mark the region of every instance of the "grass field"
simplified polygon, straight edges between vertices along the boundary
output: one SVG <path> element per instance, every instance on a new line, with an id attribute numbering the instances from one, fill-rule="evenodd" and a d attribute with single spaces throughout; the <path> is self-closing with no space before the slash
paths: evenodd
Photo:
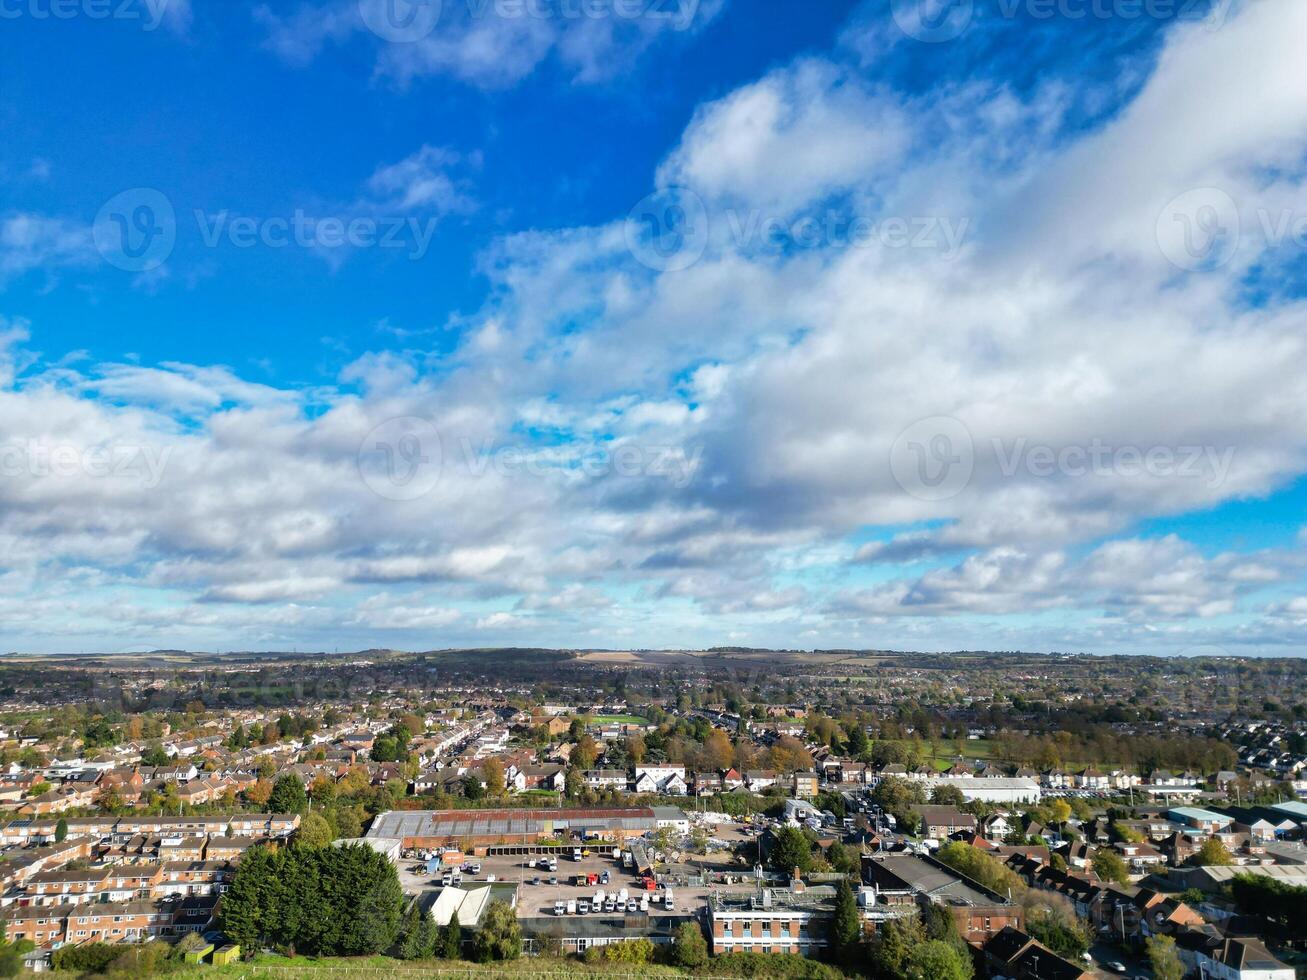
<path id="1" fill-rule="evenodd" d="M 637 716 L 627 714 L 625 715 L 600 715 L 592 717 L 592 721 L 597 724 L 634 724 L 645 725 L 649 724 L 648 719 Z"/>
<path id="2" fill-rule="evenodd" d="M 590 967 L 576 960 L 534 958 L 483 966 L 465 961 L 453 962 L 438 960 L 406 962 L 383 957 L 314 959 L 309 957 L 286 958 L 263 954 L 253 960 L 224 967 L 203 966 L 183 968 L 166 974 L 167 980 L 236 980 L 259 977 L 269 980 L 290 980 L 329 977 L 351 978 L 409 976 L 438 977 L 484 977 L 515 976 L 537 978 L 591 976 L 619 977 L 682 976 L 687 975 L 670 967 L 651 965 L 631 966 L 625 974 L 620 967 Z"/>

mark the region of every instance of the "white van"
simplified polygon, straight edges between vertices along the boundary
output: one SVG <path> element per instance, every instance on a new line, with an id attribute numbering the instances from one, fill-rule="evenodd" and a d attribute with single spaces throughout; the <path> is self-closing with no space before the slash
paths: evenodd
<path id="1" fill-rule="evenodd" d="M 566 914 L 567 908 L 566 903 L 560 900 L 555 902 L 554 907 L 554 915 L 559 916 Z"/>

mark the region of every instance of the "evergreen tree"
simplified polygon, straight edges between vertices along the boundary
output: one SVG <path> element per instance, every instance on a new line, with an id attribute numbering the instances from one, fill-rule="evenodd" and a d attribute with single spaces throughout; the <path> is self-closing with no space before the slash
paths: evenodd
<path id="1" fill-rule="evenodd" d="M 308 798 L 302 781 L 295 774 L 287 774 L 277 778 L 268 801 L 269 810 L 274 813 L 302 813 L 308 809 Z"/>
<path id="2" fill-rule="evenodd" d="M 862 924 L 853 891 L 847 879 L 843 878 L 838 882 L 835 909 L 831 933 L 831 940 L 833 951 L 838 958 L 848 961 L 855 955 L 862 937 Z"/>
<path id="3" fill-rule="evenodd" d="M 455 909 L 443 933 L 440 945 L 440 954 L 444 959 L 457 960 L 461 958 L 462 944 L 462 930 L 457 911 Z"/>
<path id="4" fill-rule="evenodd" d="M 61 843 L 66 839 L 68 831 L 68 825 L 65 818 L 60 817 L 56 825 L 55 834 L 55 839 L 56 843 Z"/>
<path id="5" fill-rule="evenodd" d="M 786 826 L 779 829 L 768 853 L 768 861 L 773 870 L 786 874 L 792 873 L 796 868 L 802 872 L 808 871 L 812 864 L 812 844 L 799 828 Z"/>

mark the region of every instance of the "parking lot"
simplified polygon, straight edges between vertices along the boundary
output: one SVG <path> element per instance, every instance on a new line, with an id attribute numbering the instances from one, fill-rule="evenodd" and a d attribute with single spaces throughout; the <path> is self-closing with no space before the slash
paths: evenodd
<path id="1" fill-rule="evenodd" d="M 480 864 L 480 875 L 463 874 L 461 885 L 465 887 L 488 883 L 491 879 L 518 885 L 518 915 L 524 917 L 553 916 L 556 902 L 591 900 L 597 891 L 618 892 L 623 888 L 638 901 L 645 892 L 633 871 L 623 868 L 620 859 L 613 859 L 610 851 L 603 855 L 596 852 L 578 862 L 565 855 L 558 856 L 557 872 L 526 866 L 530 856 L 494 856 L 467 860 Z M 704 888 L 687 888 L 674 885 L 674 907 L 669 911 L 662 900 L 663 889 L 650 893 L 649 915 L 656 916 L 693 914 L 705 904 L 708 891 Z M 441 874 L 430 876 L 413 871 L 419 862 L 412 860 L 402 860 L 399 869 L 401 882 L 406 892 L 418 895 L 438 891 L 441 886 Z M 575 876 L 601 875 L 606 871 L 609 875 L 609 884 L 574 884 Z"/>

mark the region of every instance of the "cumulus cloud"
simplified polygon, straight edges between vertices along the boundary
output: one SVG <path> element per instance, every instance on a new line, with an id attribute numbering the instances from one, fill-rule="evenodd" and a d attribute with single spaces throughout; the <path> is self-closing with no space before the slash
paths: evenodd
<path id="1" fill-rule="evenodd" d="M 337 387 L 308 394 L 248 382 L 221 366 L 39 363 L 16 332 L 0 375 L 0 441 L 13 465 L 0 485 L 1 600 L 19 605 L 71 566 L 89 575 L 32 607 L 90 635 L 215 637 L 228 627 L 284 642 L 385 628 L 416 643 L 511 635 L 564 644 L 607 634 L 669 644 L 733 637 L 743 642 L 1122 649 L 1137 643 L 1225 642 L 1271 648 L 1301 626 L 1301 541 L 1247 553 L 1141 530 L 1149 521 L 1283 492 L 1307 470 L 1307 340 L 1302 299 L 1287 293 L 1250 300 L 1246 277 L 1281 257 L 1268 239 L 1244 233 L 1215 261 L 1185 265 L 1169 203 L 1192 187 L 1222 187 L 1242 218 L 1307 199 L 1297 161 L 1307 148 L 1307 88 L 1292 40 L 1302 8 L 1270 3 L 1250 6 L 1219 31 L 1174 27 L 1132 101 L 1080 132 L 1065 129 L 1059 92 L 1013 93 L 997 81 L 908 93 L 869 80 L 843 49 L 780 67 L 699 109 L 665 159 L 655 183 L 693 190 L 706 209 L 703 256 L 673 270 L 640 253 L 621 214 L 593 227 L 538 229 L 502 237 L 480 261 L 492 290 L 436 373 L 409 356 L 376 351 L 347 366 Z M 382 52 L 381 70 L 400 78 L 439 71 L 487 85 L 507 84 L 553 56 L 586 81 L 631 39 L 615 27 L 459 22 L 423 43 Z M 363 191 L 368 201 L 443 213 L 474 207 L 452 151 L 429 146 L 377 170 Z M 285 20 L 262 13 L 283 56 L 303 58 L 360 30 L 343 8 L 307 8 Z M 72 254 L 55 229 L 16 235 L 24 255 Z M 740 233 L 753 215 L 775 223 L 770 237 Z M 1240 107 L 1203 126 L 1216 104 Z"/>

